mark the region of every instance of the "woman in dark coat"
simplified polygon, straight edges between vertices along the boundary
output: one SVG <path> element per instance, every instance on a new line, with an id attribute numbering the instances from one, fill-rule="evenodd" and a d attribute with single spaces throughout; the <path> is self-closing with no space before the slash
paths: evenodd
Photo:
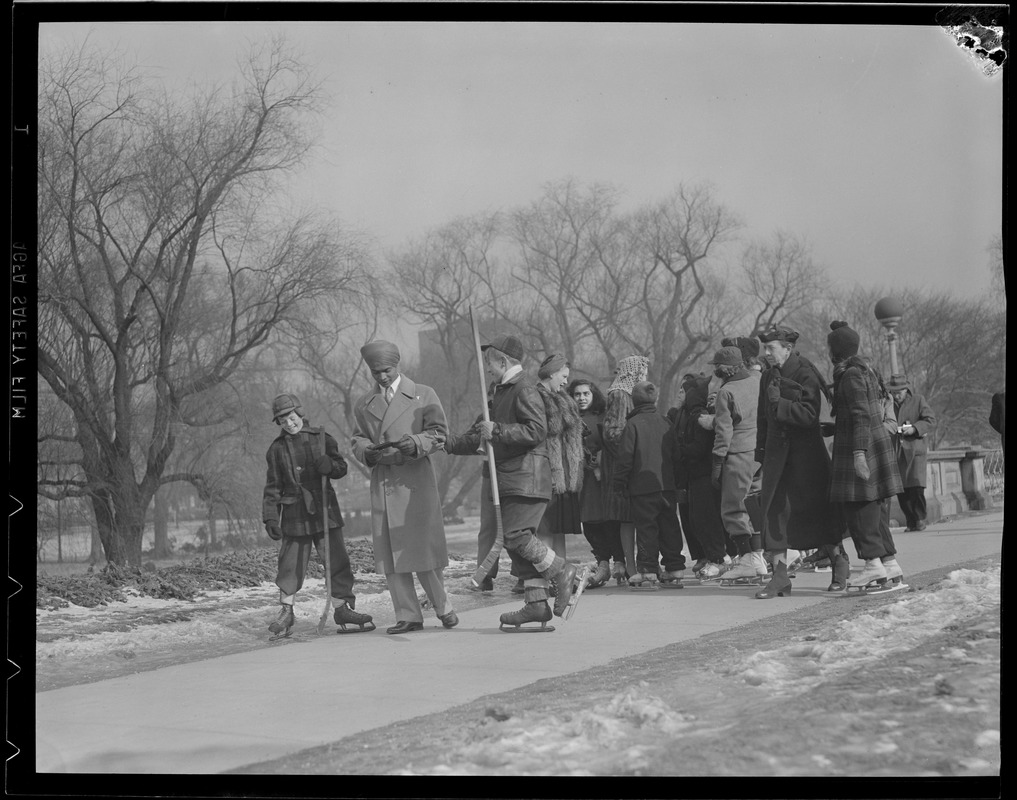
<path id="1" fill-rule="evenodd" d="M 763 547 L 770 555 L 774 572 L 769 584 L 755 596 L 760 599 L 770 599 L 790 585 L 787 573 L 787 550 L 824 550 L 834 569 L 830 590 L 844 590 L 850 570 L 849 561 L 840 548 L 843 528 L 829 502 L 830 458 L 820 428 L 821 401 L 828 390 L 817 368 L 794 349 L 799 333 L 789 327 L 775 326 L 759 335 L 770 366 L 762 375 L 757 416 L 756 461 L 762 464 Z"/>
<path id="2" fill-rule="evenodd" d="M 884 399 L 881 395 L 879 378 L 870 365 L 858 356 L 859 336 L 844 321 L 834 321 L 828 336 L 830 357 L 834 365 L 833 410 L 835 421 L 830 492 L 830 500 L 842 509 L 848 530 L 865 565 L 862 574 L 848 584 L 868 593 L 882 593 L 905 588 L 890 530 L 880 524 L 885 504 L 902 489 L 894 447 L 884 424 Z"/>
<path id="3" fill-rule="evenodd" d="M 615 378 L 608 390 L 604 427 L 604 444 L 602 462 L 602 484 L 604 491 L 605 512 L 607 519 L 619 523 L 619 535 L 625 558 L 621 564 L 615 562 L 614 577 L 619 585 L 626 583 L 629 577 L 636 573 L 635 554 L 635 529 L 627 496 L 613 491 L 613 477 L 617 460 L 618 448 L 628 415 L 634 407 L 631 397 L 632 389 L 636 383 L 647 380 L 649 359 L 639 355 L 631 355 L 620 360 L 617 365 Z"/>
<path id="4" fill-rule="evenodd" d="M 606 399 L 597 385 L 592 380 L 580 378 L 572 381 L 567 392 L 575 400 L 585 427 L 583 444 L 584 450 L 584 474 L 580 500 L 580 514 L 583 532 L 590 545 L 597 564 L 589 579 L 588 588 L 595 588 L 604 584 L 610 577 L 610 562 L 622 563 L 624 559 L 619 536 L 619 522 L 605 520 L 604 489 L 601 482 L 602 473 L 601 458 L 603 447 L 603 433 Z"/>
<path id="5" fill-rule="evenodd" d="M 578 535 L 582 533 L 580 514 L 580 495 L 584 474 L 583 426 L 578 407 L 570 395 L 563 390 L 568 378 L 570 366 L 562 354 L 550 354 L 541 364 L 538 371 L 537 389 L 544 401 L 547 417 L 547 453 L 551 471 L 552 495 L 537 531 L 538 535 L 551 539 L 552 549 L 564 559 L 566 553 L 566 534 Z"/>

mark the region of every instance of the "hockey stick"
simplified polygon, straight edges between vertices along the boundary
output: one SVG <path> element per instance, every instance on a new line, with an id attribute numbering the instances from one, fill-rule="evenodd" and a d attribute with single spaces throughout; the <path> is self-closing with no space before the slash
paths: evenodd
<path id="1" fill-rule="evenodd" d="M 325 585 L 325 600 L 322 614 L 317 625 L 317 635 L 323 635 L 331 603 L 330 550 L 329 539 L 328 501 L 327 492 L 328 476 L 323 473 L 321 477 L 322 493 L 322 520 L 324 533 L 323 538 Z M 326 455 L 325 434 L 324 428 L 321 430 L 321 456 Z"/>
<path id="2" fill-rule="evenodd" d="M 499 558 L 504 544 L 504 536 L 495 458 L 492 444 L 489 439 L 486 443 L 486 451 L 488 462 L 493 505 L 494 509 L 496 526 L 496 539 L 490 551 L 482 563 L 478 565 L 472 580 L 475 585 L 479 586 Z M 490 422 L 486 381 L 483 364 L 483 355 L 480 343 L 479 332 L 470 305 L 469 314 L 473 336 L 481 390 L 483 421 Z"/>

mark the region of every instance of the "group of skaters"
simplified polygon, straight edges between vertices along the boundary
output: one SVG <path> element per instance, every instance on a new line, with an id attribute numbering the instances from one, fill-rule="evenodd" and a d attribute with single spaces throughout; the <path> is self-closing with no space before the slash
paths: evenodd
<path id="1" fill-rule="evenodd" d="M 451 432 L 436 392 L 399 372 L 400 350 L 392 342 L 374 341 L 360 349 L 377 387 L 356 402 L 352 454 L 371 470 L 372 529 L 376 570 L 385 575 L 397 618 L 390 635 L 423 629 L 423 616 L 414 585 L 414 573 L 444 628 L 459 623 L 444 586 L 443 571 L 448 562 L 441 504 L 431 457 L 438 453 L 476 458 L 494 452 L 483 460 L 477 570 L 471 589 L 493 591 L 502 549 L 508 553 L 523 608 L 500 616 L 503 631 L 549 631 L 553 615 L 568 618 L 583 592 L 614 581 L 635 591 L 683 588 L 687 580 L 753 586 L 758 600 L 789 595 L 795 568 L 829 569 L 831 592 L 890 593 L 907 588 L 890 531 L 890 498 L 898 497 L 910 531 L 925 528 L 925 438 L 936 422 L 928 405 L 899 374 L 886 381 L 859 351 L 859 335 L 846 322 L 834 321 L 826 339 L 833 368 L 832 384 L 797 349 L 798 331 L 777 325 L 755 337 L 725 338 L 710 361 L 711 373 L 683 375 L 675 406 L 662 414 L 646 356 L 632 355 L 620 360 L 606 395 L 592 379 L 570 378 L 571 364 L 558 352 L 544 358 L 534 378 L 522 367 L 526 352 L 517 336 L 499 335 L 480 348 L 490 379 L 488 408 L 466 432 Z M 332 436 L 308 423 L 294 394 L 282 394 L 273 401 L 273 417 L 282 432 L 269 448 L 263 519 L 270 537 L 281 540 L 278 578 L 282 607 L 271 632 L 285 637 L 293 623 L 292 600 L 302 584 L 312 544 L 319 547 L 327 530 L 333 617 L 341 633 L 375 630 L 370 616 L 356 612 L 352 572 L 341 534 L 342 518 L 330 480 L 342 477 L 348 468 Z M 593 553 L 596 565 L 579 569 L 566 558 L 568 538 L 583 534 Z M 864 567 L 853 577 L 844 542 L 849 537 Z M 685 545 L 693 562 L 687 576 Z"/>

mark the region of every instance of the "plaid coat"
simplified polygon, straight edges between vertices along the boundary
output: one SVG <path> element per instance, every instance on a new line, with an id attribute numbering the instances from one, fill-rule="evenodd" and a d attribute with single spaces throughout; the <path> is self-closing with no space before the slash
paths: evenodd
<path id="1" fill-rule="evenodd" d="M 329 528 L 338 528 L 344 525 L 338 501 L 330 481 L 346 476 L 348 466 L 338 449 L 336 441 L 321 428 L 312 427 L 306 424 L 298 434 L 291 435 L 282 430 L 266 452 L 267 474 L 263 497 L 263 522 L 279 522 L 284 536 L 316 536 L 322 534 L 322 477 L 315 465 L 316 458 L 322 453 L 322 436 L 326 453 L 333 465 L 326 482 Z"/>
<path id="2" fill-rule="evenodd" d="M 875 377 L 872 372 L 859 363 L 851 363 L 843 371 L 835 370 L 833 411 L 835 422 L 831 473 L 830 498 L 831 502 L 869 502 L 894 496 L 903 490 L 893 443 L 883 423 L 884 409 Z M 870 474 L 869 481 L 863 481 L 855 475 L 853 451 L 865 450 Z"/>

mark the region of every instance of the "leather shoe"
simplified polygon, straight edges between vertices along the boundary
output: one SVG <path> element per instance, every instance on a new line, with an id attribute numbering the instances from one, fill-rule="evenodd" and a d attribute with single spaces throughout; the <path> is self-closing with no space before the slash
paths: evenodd
<path id="1" fill-rule="evenodd" d="M 451 610 L 444 615 L 439 615 L 439 619 L 444 627 L 449 629 L 453 628 L 459 624 L 459 618 L 454 610 Z"/>
<path id="2" fill-rule="evenodd" d="M 412 621 L 398 621 L 394 626 L 387 628 L 386 633 L 389 634 L 399 634 L 422 630 L 424 626 L 422 622 Z"/>
<path id="3" fill-rule="evenodd" d="M 468 587 L 471 591 L 478 592 L 486 592 L 493 591 L 493 579 L 488 577 L 483 579 L 479 585 L 471 583 Z"/>

